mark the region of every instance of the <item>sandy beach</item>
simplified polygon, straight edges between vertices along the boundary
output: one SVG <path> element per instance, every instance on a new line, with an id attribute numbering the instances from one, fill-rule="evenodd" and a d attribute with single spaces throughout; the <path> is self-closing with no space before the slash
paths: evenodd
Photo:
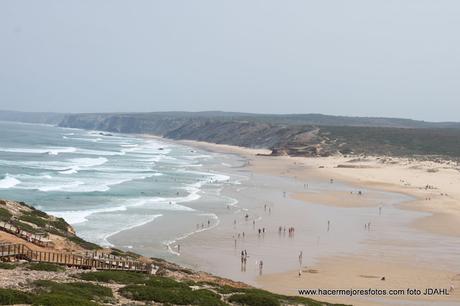
<path id="1" fill-rule="evenodd" d="M 267 151 L 181 140 L 182 144 L 212 152 L 238 155 L 247 160 L 246 166 L 233 170 L 249 177 L 240 185 L 226 186 L 222 193 L 238 200 L 234 213 L 221 217 L 220 224 L 215 229 L 194 235 L 180 242 L 181 252 L 178 261 L 206 271 L 252 284 L 279 293 L 298 295 L 297 289 L 368 289 L 406 289 L 447 288 L 451 295 L 407 295 L 370 297 L 362 296 L 308 296 L 320 300 L 358 305 L 414 304 L 419 305 L 431 304 L 454 305 L 460 303 L 459 289 L 460 285 L 460 248 L 458 244 L 460 232 L 456 226 L 460 217 L 460 194 L 456 189 L 460 180 L 456 164 L 444 162 L 425 162 L 398 158 L 386 159 L 375 157 L 360 158 L 352 157 L 305 158 L 256 156 Z M 249 257 L 244 269 L 240 262 L 241 250 L 247 250 Z M 283 228 L 295 227 L 295 234 L 291 238 Z M 258 235 L 258 228 L 265 229 L 265 233 Z M 260 260 L 263 260 L 263 270 L 260 274 Z M 302 262 L 299 266 L 299 255 L 302 250 Z"/>

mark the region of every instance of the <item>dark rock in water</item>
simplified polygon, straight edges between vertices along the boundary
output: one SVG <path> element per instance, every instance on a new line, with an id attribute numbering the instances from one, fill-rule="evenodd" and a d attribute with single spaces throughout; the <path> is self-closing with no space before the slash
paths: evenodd
<path id="1" fill-rule="evenodd" d="M 100 132 L 99 135 L 104 136 L 113 136 L 113 134 Z"/>
<path id="2" fill-rule="evenodd" d="M 157 149 L 160 150 L 160 151 L 165 149 L 162 148 Z"/>

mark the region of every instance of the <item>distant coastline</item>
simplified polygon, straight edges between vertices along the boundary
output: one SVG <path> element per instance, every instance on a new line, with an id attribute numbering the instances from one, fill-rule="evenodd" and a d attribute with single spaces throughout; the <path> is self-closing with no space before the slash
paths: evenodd
<path id="1" fill-rule="evenodd" d="M 420 160 L 458 160 L 460 156 L 460 123 L 452 122 L 431 122 L 394 118 L 350 117 L 315 114 L 276 115 L 220 112 L 178 112 L 122 113 L 69 114 L 39 113 L 0 112 L 0 120 L 46 123 L 51 123 L 59 126 L 122 133 L 150 134 L 177 140 L 191 140 L 255 148 L 270 149 L 272 155 L 282 155 L 312 157 L 333 156 L 337 154 L 346 155 L 380 155 L 416 158 Z"/>

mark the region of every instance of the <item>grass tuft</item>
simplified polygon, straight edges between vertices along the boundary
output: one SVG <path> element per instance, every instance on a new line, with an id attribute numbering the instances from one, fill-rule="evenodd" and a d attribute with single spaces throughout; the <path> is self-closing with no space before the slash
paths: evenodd
<path id="1" fill-rule="evenodd" d="M 42 271 L 56 272 L 60 272 L 65 271 L 65 268 L 64 267 L 49 263 L 46 263 L 40 262 L 38 263 L 31 263 L 27 264 L 26 268 L 29 270 Z"/>
<path id="2" fill-rule="evenodd" d="M 0 305 L 4 305 L 25 304 L 31 304 L 33 300 L 33 295 L 29 293 L 27 293 L 12 289 L 8 289 L 0 288 Z"/>
<path id="3" fill-rule="evenodd" d="M 121 271 L 101 271 L 99 272 L 91 272 L 78 274 L 77 277 L 83 280 L 90 281 L 97 281 L 107 283 L 132 284 L 140 284 L 144 283 L 150 279 L 146 274 L 133 272 Z"/>

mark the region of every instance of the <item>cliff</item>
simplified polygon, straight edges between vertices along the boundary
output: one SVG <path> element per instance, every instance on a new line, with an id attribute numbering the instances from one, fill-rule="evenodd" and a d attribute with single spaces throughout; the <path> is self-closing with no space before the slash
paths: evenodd
<path id="1" fill-rule="evenodd" d="M 271 149 L 274 155 L 309 156 L 325 156 L 337 154 L 409 156 L 427 158 L 438 156 L 448 159 L 456 159 L 460 157 L 460 130 L 457 123 L 432 123 L 402 119 L 337 117 L 318 115 L 264 115 L 210 112 L 196 113 L 166 112 L 160 113 L 96 114 L 80 114 L 66 115 L 60 123 L 60 127 L 68 127 L 126 133 L 139 133 L 152 134 L 171 139 L 181 139 L 194 140 L 256 148 L 264 148 Z M 331 118 L 336 118 L 335 123 Z"/>

